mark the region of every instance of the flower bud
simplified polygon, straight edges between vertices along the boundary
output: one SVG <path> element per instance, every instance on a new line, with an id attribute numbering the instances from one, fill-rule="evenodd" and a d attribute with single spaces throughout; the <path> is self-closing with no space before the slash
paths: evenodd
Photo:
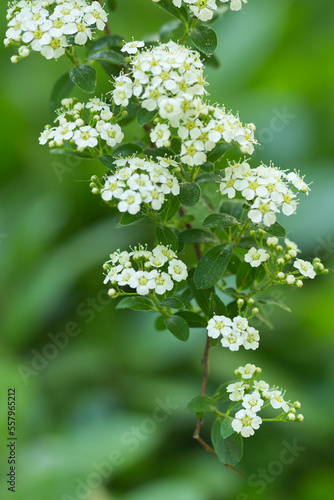
<path id="1" fill-rule="evenodd" d="M 259 309 L 256 307 L 252 309 L 252 313 L 255 315 L 259 313 Z"/>
<path id="2" fill-rule="evenodd" d="M 324 265 L 321 263 L 316 262 L 314 265 L 314 269 L 316 272 L 320 272 L 324 270 Z"/>
<path id="3" fill-rule="evenodd" d="M 116 295 L 116 293 L 115 289 L 112 288 L 108 290 L 108 294 L 111 298 L 112 297 Z"/>
<path id="4" fill-rule="evenodd" d="M 248 300 L 248 304 L 251 305 L 255 303 L 255 300 L 253 298 L 249 298 Z"/>
<path id="5" fill-rule="evenodd" d="M 131 268 L 132 266 L 131 262 L 126 262 L 124 265 L 125 268 Z"/>
<path id="6" fill-rule="evenodd" d="M 296 282 L 296 286 L 300 288 L 303 286 L 303 281 L 301 280 L 297 280 Z"/>
<path id="7" fill-rule="evenodd" d="M 304 416 L 302 414 L 298 414 L 296 418 L 298 420 L 296 421 L 303 422 L 304 420 Z"/>
<path id="8" fill-rule="evenodd" d="M 277 264 L 280 265 L 284 265 L 285 264 L 285 260 L 283 258 L 279 258 L 278 260 L 277 258 Z"/>
<path id="9" fill-rule="evenodd" d="M 250 234 L 251 237 L 255 237 L 256 233 L 256 231 L 255 230 L 251 230 L 249 234 Z"/>
<path id="10" fill-rule="evenodd" d="M 84 126 L 85 122 L 80 118 L 78 118 L 77 120 L 76 118 L 75 124 L 77 127 L 81 127 Z"/>
<path id="11" fill-rule="evenodd" d="M 256 374 L 261 374 L 262 373 L 262 369 L 260 367 L 256 367 L 256 371 L 255 369 Z"/>
<path id="12" fill-rule="evenodd" d="M 240 298 L 237 300 L 237 304 L 240 306 L 243 306 L 244 304 L 244 299 Z"/>
<path id="13" fill-rule="evenodd" d="M 163 145 L 165 148 L 170 148 L 171 144 L 172 143 L 168 140 L 166 140 Z"/>
<path id="14" fill-rule="evenodd" d="M 288 275 L 286 278 L 286 280 L 287 284 L 292 285 L 293 285 L 295 281 L 295 277 L 292 275 Z"/>
<path id="15" fill-rule="evenodd" d="M 263 235 L 262 236 L 266 234 L 266 231 L 262 230 L 263 229 L 258 229 L 258 231 L 259 235 Z"/>
<path id="16" fill-rule="evenodd" d="M 319 258 L 314 258 L 313 261 L 313 265 L 317 263 L 320 263 L 321 261 L 321 259 Z"/>
<path id="17" fill-rule="evenodd" d="M 283 248 L 281 245 L 277 245 L 276 248 L 277 251 L 280 252 L 284 249 Z"/>
<path id="18" fill-rule="evenodd" d="M 18 50 L 19 55 L 24 58 L 29 56 L 30 52 L 29 48 L 25 46 L 21 46 Z"/>
<path id="19" fill-rule="evenodd" d="M 11 44 L 11 40 L 9 38 L 5 38 L 3 42 L 5 46 L 6 47 L 7 47 Z"/>
<path id="20" fill-rule="evenodd" d="M 144 266 L 146 269 L 150 269 L 152 266 L 151 262 L 146 262 L 144 265 Z"/>
<path id="21" fill-rule="evenodd" d="M 20 59 L 19 56 L 15 55 L 10 58 L 10 59 L 13 64 L 14 64 L 18 63 Z"/>
<path id="22" fill-rule="evenodd" d="M 290 258 L 295 258 L 297 256 L 297 252 L 295 250 L 291 249 L 292 250 L 289 250 L 288 254 L 292 257 Z"/>
<path id="23" fill-rule="evenodd" d="M 287 416 L 289 421 L 294 421 L 295 419 L 296 418 L 294 413 L 288 413 L 288 414 Z"/>
<path id="24" fill-rule="evenodd" d="M 278 238 L 274 237 L 268 237 L 266 241 L 267 245 L 270 246 L 277 246 L 278 244 Z"/>
<path id="25" fill-rule="evenodd" d="M 97 187 L 96 184 L 91 182 L 89 185 L 90 188 L 96 188 Z"/>
<path id="26" fill-rule="evenodd" d="M 329 273 L 329 269 L 326 269 L 322 270 L 320 274 L 328 274 Z"/>
<path id="27" fill-rule="evenodd" d="M 92 194 L 95 194 L 96 195 L 100 193 L 99 189 L 97 188 L 93 188 L 92 190 Z"/>
<path id="28" fill-rule="evenodd" d="M 92 181 L 90 182 L 97 182 L 98 181 L 98 177 L 96 175 L 92 175 L 90 180 Z"/>
<path id="29" fill-rule="evenodd" d="M 281 280 L 283 280 L 285 276 L 286 275 L 282 272 L 279 272 L 277 275 L 277 277 Z"/>
<path id="30" fill-rule="evenodd" d="M 294 403 L 294 407 L 300 409 L 301 407 L 301 403 L 299 401 L 295 401 Z"/>

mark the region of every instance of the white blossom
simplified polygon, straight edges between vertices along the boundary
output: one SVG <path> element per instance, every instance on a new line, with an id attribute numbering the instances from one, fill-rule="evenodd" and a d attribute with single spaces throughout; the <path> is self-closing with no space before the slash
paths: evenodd
<path id="1" fill-rule="evenodd" d="M 244 437 L 248 437 L 254 434 L 254 430 L 258 430 L 263 420 L 258 416 L 251 410 L 246 409 L 244 410 L 240 410 L 235 414 L 235 418 L 232 421 L 231 425 L 235 432 L 240 433 Z"/>
<path id="2" fill-rule="evenodd" d="M 262 263 L 267 261 L 270 257 L 270 256 L 265 250 L 261 249 L 257 249 L 253 247 L 245 254 L 244 259 L 244 261 L 248 263 L 253 267 L 259 267 Z"/>
<path id="3" fill-rule="evenodd" d="M 293 266 L 304 276 L 313 279 L 316 275 L 316 273 L 312 264 L 311 262 L 305 261 L 301 259 L 296 259 L 294 262 Z"/>

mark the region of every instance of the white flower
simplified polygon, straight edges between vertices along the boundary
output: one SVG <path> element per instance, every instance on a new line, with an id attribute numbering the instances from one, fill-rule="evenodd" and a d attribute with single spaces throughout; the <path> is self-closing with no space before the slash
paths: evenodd
<path id="1" fill-rule="evenodd" d="M 243 367 L 244 366 L 239 366 L 239 367 L 237 370 L 237 371 L 241 376 L 244 380 L 250 379 L 252 378 L 256 370 L 256 366 L 248 363 Z"/>
<path id="2" fill-rule="evenodd" d="M 223 316 L 219 316 L 215 315 L 214 317 L 209 320 L 207 328 L 208 332 L 208 336 L 212 338 L 217 338 L 222 334 L 229 334 L 232 330 L 231 325 L 232 327 L 232 322 L 230 318 Z"/>
<path id="3" fill-rule="evenodd" d="M 250 349 L 254 350 L 258 348 L 260 338 L 258 330 L 252 327 L 248 327 L 245 333 L 244 334 L 243 341 L 243 345 L 246 350 Z"/>
<path id="4" fill-rule="evenodd" d="M 137 214 L 140 210 L 141 205 L 142 201 L 142 198 L 140 194 L 129 189 L 122 194 L 120 198 L 121 201 L 118 204 L 118 210 L 121 212 L 127 212 L 132 215 L 133 215 Z"/>
<path id="5" fill-rule="evenodd" d="M 237 330 L 242 333 L 244 331 L 248 328 L 248 322 L 246 318 L 240 316 L 236 316 L 238 317 L 233 318 L 233 328 Z"/>
<path id="6" fill-rule="evenodd" d="M 124 135 L 121 128 L 118 124 L 114 124 L 106 123 L 100 133 L 101 138 L 106 141 L 107 144 L 112 147 L 121 142 L 123 141 Z"/>
<path id="7" fill-rule="evenodd" d="M 108 176 L 105 183 L 104 188 L 102 188 L 101 192 L 101 196 L 104 201 L 109 201 L 113 198 L 119 199 L 123 193 L 124 191 L 125 183 L 119 180 L 114 176 Z"/>
<path id="8" fill-rule="evenodd" d="M 264 401 L 262 400 L 260 395 L 258 391 L 253 391 L 252 394 L 246 394 L 243 398 L 242 405 L 247 409 L 251 410 L 255 413 L 259 411 L 263 405 Z"/>
<path id="9" fill-rule="evenodd" d="M 254 224 L 258 224 L 263 222 L 265 226 L 269 226 L 273 225 L 276 221 L 276 217 L 275 212 L 278 212 L 278 209 L 275 203 L 269 199 L 263 199 L 257 198 L 252 206 L 250 212 L 249 210 L 248 216 Z"/>
<path id="10" fill-rule="evenodd" d="M 273 408 L 276 409 L 282 408 L 284 412 L 288 412 L 289 410 L 289 403 L 285 402 L 283 398 L 282 391 L 277 390 L 273 391 L 272 391 L 270 395 L 271 395 L 270 403 Z"/>
<path id="11" fill-rule="evenodd" d="M 155 290 L 155 292 L 159 295 L 161 295 L 168 291 L 172 290 L 174 284 L 169 274 L 165 273 L 166 272 L 151 271 L 151 279 L 149 283 L 150 288 Z"/>
<path id="12" fill-rule="evenodd" d="M 190 9 L 196 17 L 197 17 L 202 21 L 206 21 L 212 19 L 214 10 L 217 10 L 217 6 L 215 2 L 215 0 L 184 0 L 186 4 L 187 3 L 190 4 Z"/>
<path id="13" fill-rule="evenodd" d="M 178 282 L 179 282 L 186 279 L 188 275 L 187 267 L 182 261 L 175 259 L 174 259 L 170 261 L 168 269 L 168 272 L 173 279 L 174 280 Z"/>
<path id="14" fill-rule="evenodd" d="M 87 147 L 95 147 L 98 143 L 97 136 L 98 138 L 98 133 L 95 129 L 88 125 L 83 127 L 82 127 L 78 130 L 76 130 L 74 135 L 73 138 L 75 143 L 78 147 L 83 149 Z"/>
<path id="15" fill-rule="evenodd" d="M 229 333 L 224 334 L 221 340 L 222 347 L 226 347 L 230 349 L 231 351 L 235 351 L 239 350 L 239 347 L 243 344 L 243 340 L 242 337 L 238 331 L 234 330 L 233 330 Z"/>
<path id="16" fill-rule="evenodd" d="M 171 134 L 168 125 L 158 123 L 156 127 L 151 131 L 150 136 L 152 142 L 155 143 L 158 148 L 163 147 L 165 142 L 168 140 Z"/>
<path id="17" fill-rule="evenodd" d="M 245 390 L 245 386 L 244 382 L 239 381 L 239 382 L 229 384 L 226 388 L 226 392 L 231 393 L 235 392 L 236 391 L 243 391 Z"/>
<path id="18" fill-rule="evenodd" d="M 129 284 L 131 288 L 135 288 L 138 295 L 146 295 L 148 294 L 150 290 L 149 283 L 151 279 L 151 275 L 149 272 L 143 271 L 137 271 L 131 278 L 129 281 Z"/>
<path id="19" fill-rule="evenodd" d="M 257 414 L 250 410 L 239 410 L 236 414 L 234 419 L 231 425 L 235 432 L 240 433 L 244 437 L 248 437 L 254 434 L 254 430 L 258 429 L 262 422 L 262 419 L 256 415 Z"/>
<path id="20" fill-rule="evenodd" d="M 258 380 L 255 380 L 253 385 L 255 389 L 259 390 L 258 391 L 267 393 L 269 389 L 269 384 L 262 380 L 256 381 Z"/>
<path id="21" fill-rule="evenodd" d="M 118 275 L 117 280 L 119 286 L 124 286 L 128 285 L 132 277 L 135 276 L 136 272 L 133 268 L 125 268 L 127 269 L 123 269 L 121 273 Z"/>
<path id="22" fill-rule="evenodd" d="M 293 242 L 287 238 L 286 237 L 284 241 L 287 248 L 288 249 L 293 250 L 297 252 L 301 252 L 300 251 L 298 248 L 297 244 Z"/>
<path id="23" fill-rule="evenodd" d="M 106 22 L 107 24 L 108 17 L 106 13 L 99 3 L 100 2 L 94 1 L 91 5 L 87 6 L 84 10 L 85 13 L 84 20 L 88 25 L 91 25 L 96 24 L 97 29 L 101 31 L 103 31 L 105 27 Z"/>
<path id="24" fill-rule="evenodd" d="M 303 259 L 296 259 L 293 265 L 294 267 L 300 271 L 300 273 L 306 277 L 313 279 L 316 275 L 316 273 L 313 266 L 310 262 L 302 260 Z"/>
<path id="25" fill-rule="evenodd" d="M 41 48 L 41 54 L 47 59 L 53 59 L 51 58 L 57 59 L 62 55 L 65 53 L 65 49 L 68 45 L 67 41 L 65 36 L 61 36 L 58 38 L 53 38 L 46 44 Z"/>
<path id="26" fill-rule="evenodd" d="M 125 44 L 124 45 L 121 49 L 122 52 L 126 52 L 129 54 L 135 54 L 138 52 L 138 48 L 144 47 L 145 45 L 146 44 L 142 41 L 133 41 Z"/>
<path id="27" fill-rule="evenodd" d="M 270 256 L 265 250 L 261 249 L 257 249 L 253 247 L 245 254 L 244 259 L 244 261 L 248 263 L 253 267 L 259 267 L 262 263 L 267 261 L 270 257 Z"/>

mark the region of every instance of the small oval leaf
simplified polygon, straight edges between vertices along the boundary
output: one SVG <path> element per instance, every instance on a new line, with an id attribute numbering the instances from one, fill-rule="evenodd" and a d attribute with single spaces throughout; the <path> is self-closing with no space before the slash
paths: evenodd
<path id="1" fill-rule="evenodd" d="M 96 78 L 96 72 L 94 68 L 90 66 L 86 65 L 80 65 L 80 66 L 72 68 L 69 73 L 70 78 L 73 83 L 80 88 L 83 92 L 88 93 L 93 93 L 95 90 L 97 81 Z"/>

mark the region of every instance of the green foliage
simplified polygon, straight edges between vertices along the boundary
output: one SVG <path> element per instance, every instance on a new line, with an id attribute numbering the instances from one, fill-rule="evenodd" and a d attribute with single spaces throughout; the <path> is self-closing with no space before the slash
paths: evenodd
<path id="1" fill-rule="evenodd" d="M 115 171 L 116 168 L 114 164 L 115 158 L 114 156 L 108 155 L 102 155 L 98 157 L 98 159 L 104 166 L 108 168 L 108 170 L 113 171 L 111 172 Z"/>
<path id="2" fill-rule="evenodd" d="M 226 316 L 227 314 L 227 309 L 225 305 L 219 297 L 215 293 L 211 293 L 210 298 L 210 318 L 214 315 L 222 315 Z"/>
<path id="3" fill-rule="evenodd" d="M 207 158 L 210 162 L 214 163 L 225 155 L 233 146 L 233 144 L 222 143 L 218 143 L 212 151 L 208 153 Z"/>
<path id="4" fill-rule="evenodd" d="M 171 298 L 165 298 L 162 300 L 160 304 L 164 307 L 166 307 L 172 309 L 183 309 L 185 306 L 183 302 L 179 299 L 174 297 L 169 297 Z"/>
<path id="5" fill-rule="evenodd" d="M 176 42 L 181 39 L 184 36 L 185 32 L 185 26 L 183 22 L 177 20 L 173 20 L 169 22 L 164 24 L 160 29 L 159 33 L 161 42 L 165 43 L 169 41 L 170 40 L 172 40 Z"/>
<path id="6" fill-rule="evenodd" d="M 191 207 L 193 206 L 199 201 L 201 193 L 201 190 L 198 184 L 194 182 L 186 182 L 180 184 L 180 190 L 179 199 L 181 204 L 186 207 Z"/>
<path id="7" fill-rule="evenodd" d="M 222 422 L 221 423 L 220 432 L 223 439 L 225 439 L 232 435 L 234 431 L 231 424 L 232 420 L 229 418 L 223 418 Z"/>
<path id="8" fill-rule="evenodd" d="M 211 430 L 211 438 L 213 445 L 214 449 L 217 454 L 218 459 L 224 464 L 235 465 L 240 462 L 243 454 L 243 442 L 242 438 L 240 434 L 234 433 L 225 438 L 222 437 L 221 432 L 221 420 L 217 419 L 214 423 Z"/>
<path id="9" fill-rule="evenodd" d="M 199 289 L 207 289 L 213 286 L 220 280 L 228 265 L 231 255 L 233 246 L 230 244 L 222 244 L 214 247 L 205 253 L 199 262 L 194 275 L 194 282 Z"/>
<path id="10" fill-rule="evenodd" d="M 96 40 L 92 41 L 92 42 L 89 47 L 89 54 L 100 51 L 101 50 L 109 48 L 114 48 L 116 47 L 123 41 L 124 37 L 120 35 L 114 34 L 116 35 L 106 35 L 96 39 Z"/>
<path id="11" fill-rule="evenodd" d="M 268 226 L 261 225 L 261 229 L 262 229 L 267 232 L 270 236 L 281 237 L 286 237 L 287 235 L 285 228 L 280 224 L 280 223 L 276 222 L 271 226 L 267 227 Z"/>
<path id="12" fill-rule="evenodd" d="M 171 249 L 176 252 L 177 251 L 179 246 L 178 239 L 178 238 L 174 232 L 169 228 L 165 226 L 157 226 L 156 229 L 156 238 L 157 242 L 161 244 L 166 246 L 170 246 Z"/>
<path id="13" fill-rule="evenodd" d="M 214 413 L 217 411 L 216 402 L 214 399 L 206 395 L 199 395 L 192 399 L 187 405 L 187 410 L 196 413 L 202 412 L 209 413 Z"/>
<path id="14" fill-rule="evenodd" d="M 202 328 L 207 326 L 207 321 L 199 314 L 192 311 L 184 310 L 178 312 L 175 314 L 183 318 L 187 323 L 190 328 Z"/>
<path id="15" fill-rule="evenodd" d="M 151 301 L 148 299 L 144 297 L 134 296 L 130 297 L 130 296 L 123 299 L 117 304 L 116 309 L 130 309 L 138 311 L 146 311 L 152 309 L 154 307 Z"/>
<path id="16" fill-rule="evenodd" d="M 204 290 L 197 287 L 194 280 L 194 270 L 190 270 L 188 277 L 188 283 L 191 293 L 195 300 L 197 304 L 207 317 L 210 315 L 211 302 L 210 301 L 211 294 L 214 293 L 214 289 L 212 287 Z"/>
<path id="17" fill-rule="evenodd" d="M 70 79 L 69 72 L 66 72 L 58 78 L 54 86 L 51 94 L 50 103 L 50 110 L 53 111 L 61 107 L 61 100 L 69 96 L 74 86 L 74 82 Z"/>
<path id="18" fill-rule="evenodd" d="M 261 265 L 258 267 L 253 267 L 248 263 L 243 260 L 238 268 L 236 278 L 236 282 L 238 291 L 246 290 L 252 286 L 252 284 L 260 282 L 264 278 L 266 274 L 263 265 Z"/>
<path id="19" fill-rule="evenodd" d="M 137 144 L 133 143 L 125 143 L 115 148 L 113 153 L 115 157 L 119 156 L 126 157 L 136 154 L 139 154 L 143 152 L 143 150 L 141 146 Z"/>
<path id="20" fill-rule="evenodd" d="M 137 121 L 140 126 L 143 126 L 151 122 L 157 113 L 157 110 L 149 111 L 144 108 L 140 107 L 140 108 L 137 114 Z"/>
<path id="21" fill-rule="evenodd" d="M 231 215 L 220 213 L 215 213 L 208 215 L 204 220 L 202 224 L 205 227 L 216 227 L 220 228 L 233 226 L 235 225 L 239 225 L 241 222 L 237 219 Z"/>
<path id="22" fill-rule="evenodd" d="M 197 25 L 196 28 L 190 31 L 190 37 L 196 48 L 205 54 L 210 55 L 216 50 L 218 42 L 216 33 L 213 28 L 210 27 L 203 24 L 204 25 Z"/>
<path id="23" fill-rule="evenodd" d="M 188 340 L 190 332 L 189 331 L 189 327 L 187 323 L 182 317 L 175 315 L 165 319 L 165 325 L 170 332 L 179 340 L 184 342 Z"/>
<path id="24" fill-rule="evenodd" d="M 113 50 L 109 49 L 110 50 L 103 50 L 94 52 L 89 55 L 88 60 L 104 61 L 105 62 L 115 65 L 126 66 L 127 64 L 124 57 L 119 53 Z"/>
<path id="25" fill-rule="evenodd" d="M 179 8 L 173 5 L 173 3 L 169 0 L 159 0 L 159 1 L 156 5 L 165 10 L 170 14 L 183 22 L 188 20 L 188 14 L 186 9 L 183 5 Z"/>
<path id="26" fill-rule="evenodd" d="M 70 73 L 69 71 L 69 76 L 72 82 L 84 92 L 87 93 L 94 93 L 96 87 L 97 81 L 96 72 L 94 68 L 90 66 L 86 65 L 79 65 L 81 66 L 71 68 Z"/>
<path id="27" fill-rule="evenodd" d="M 188 229 L 188 230 L 181 232 L 178 237 L 180 242 L 186 243 L 188 244 L 211 243 L 215 243 L 219 242 L 219 241 L 215 235 L 207 231 L 206 231 L 199 229 Z"/>

